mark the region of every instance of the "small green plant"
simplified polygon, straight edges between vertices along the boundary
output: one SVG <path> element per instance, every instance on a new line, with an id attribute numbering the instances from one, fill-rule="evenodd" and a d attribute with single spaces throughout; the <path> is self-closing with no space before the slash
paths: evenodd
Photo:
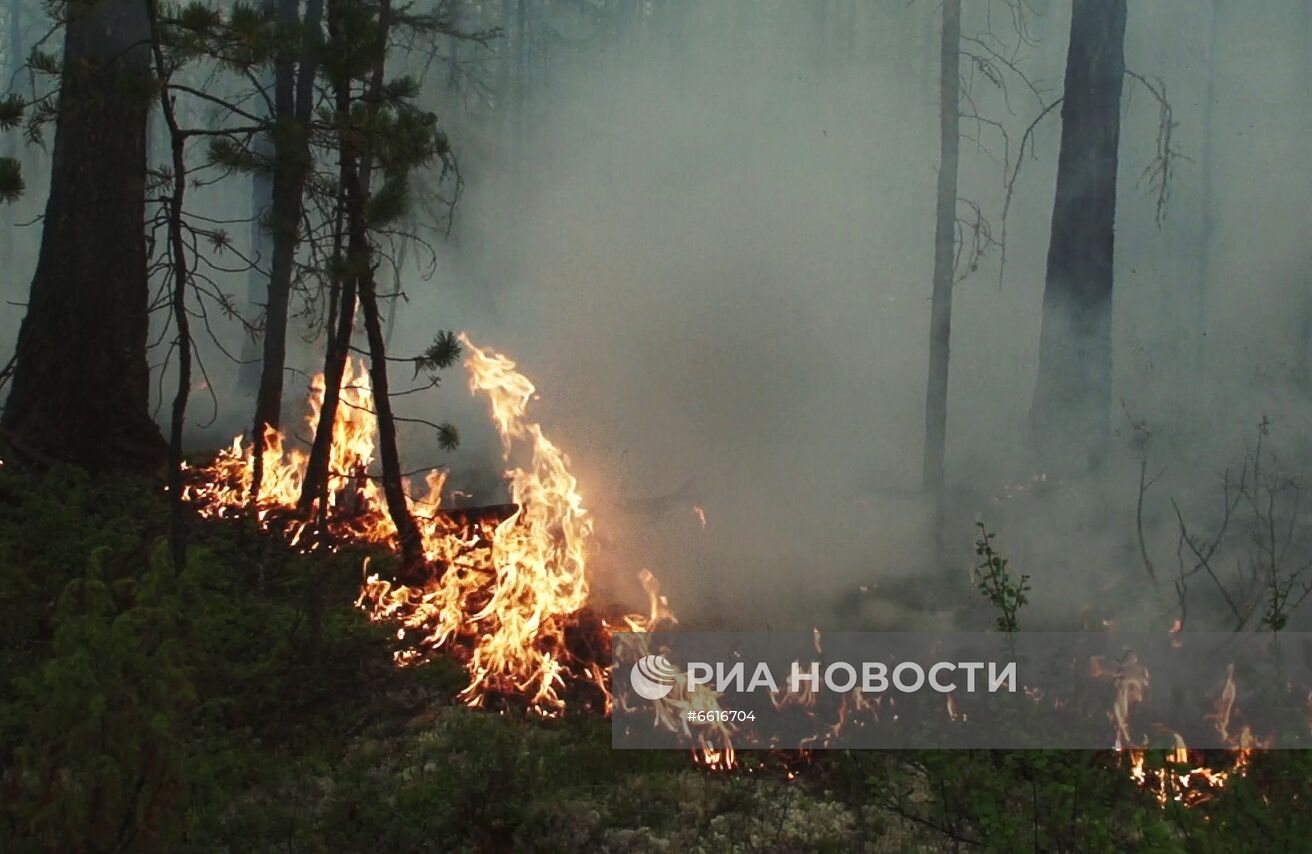
<path id="1" fill-rule="evenodd" d="M 1008 569 L 1008 560 L 994 549 L 992 542 L 995 535 L 989 532 L 982 522 L 976 522 L 979 534 L 975 544 L 976 554 L 983 559 L 974 572 L 977 588 L 997 612 L 995 624 L 999 631 L 1013 633 L 1019 630 L 1018 611 L 1028 602 L 1027 595 L 1030 590 L 1030 575 L 1022 574 L 1015 580 Z"/>

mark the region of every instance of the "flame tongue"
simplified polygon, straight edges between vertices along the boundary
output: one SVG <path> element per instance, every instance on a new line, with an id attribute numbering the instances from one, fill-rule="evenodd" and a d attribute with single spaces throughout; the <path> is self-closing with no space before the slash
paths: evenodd
<path id="1" fill-rule="evenodd" d="M 491 564 L 494 575 L 486 604 L 468 619 L 479 626 L 479 637 L 469 664 L 473 680 L 463 695 L 472 704 L 480 704 L 486 686 L 530 693 L 533 704 L 543 710 L 563 708 L 559 695 L 566 656 L 565 630 L 587 601 L 586 550 L 593 526 L 577 490 L 577 481 L 568 468 L 568 458 L 544 436 L 538 424 L 525 421 L 525 411 L 535 388 L 507 357 L 477 347 L 464 334 L 459 338 L 466 349 L 470 391 L 487 395 L 508 458 L 514 440 L 526 440 L 532 445 L 529 469 L 515 467 L 506 472 L 513 500 L 520 510 L 497 526 L 491 540 Z"/>
<path id="2" fill-rule="evenodd" d="M 593 526 L 564 453 L 525 415 L 535 388 L 508 357 L 477 346 L 461 334 L 470 391 L 487 397 L 507 461 L 518 444 L 526 447 L 527 467 L 512 466 L 505 474 L 517 510 L 507 519 L 459 521 L 440 511 L 444 474 L 434 471 L 427 476 L 427 495 L 408 501 L 421 533 L 426 559 L 447 569 L 423 587 L 406 587 L 368 573 L 356 604 L 373 619 L 399 622 L 398 636 L 410 644 L 395 655 L 399 665 L 413 662 L 429 650 L 445 645 L 458 646 L 471 680 L 460 697 L 471 705 L 483 705 L 491 696 L 520 696 L 537 712 L 553 716 L 564 710 L 563 690 L 571 678 L 592 684 L 608 704 L 606 669 L 593 661 L 580 661 L 570 648 L 575 635 L 592 631 L 603 640 L 613 627 L 583 615 L 588 597 L 587 552 Z M 326 519 L 334 540 L 396 547 L 396 535 L 378 482 L 366 474 L 373 460 L 377 427 L 371 387 L 364 366 L 351 362 L 342 378 L 342 402 L 334 420 Z M 309 458 L 302 451 L 289 448 L 281 431 L 269 430 L 263 455 L 264 476 L 256 507 L 261 526 L 283 528 L 294 546 L 299 544 L 307 523 L 294 515 Z M 185 496 L 206 517 L 229 517 L 244 511 L 253 471 L 252 450 L 239 437 L 206 468 L 190 471 Z M 323 376 L 312 381 L 307 425 L 312 434 L 318 425 L 324 393 Z M 647 617 L 625 617 L 627 628 L 645 628 Z"/>

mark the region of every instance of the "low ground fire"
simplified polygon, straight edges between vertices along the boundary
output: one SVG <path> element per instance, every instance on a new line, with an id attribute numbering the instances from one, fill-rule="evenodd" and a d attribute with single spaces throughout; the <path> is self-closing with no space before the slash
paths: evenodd
<path id="1" fill-rule="evenodd" d="M 650 601 L 646 614 L 600 615 L 589 609 L 589 547 L 594 525 L 566 455 L 526 414 L 536 388 L 508 357 L 462 337 L 469 390 L 486 398 L 508 462 L 517 449 L 529 462 L 505 471 L 512 504 L 476 508 L 450 508 L 444 502 L 445 472 L 429 471 L 424 494 L 408 496 L 431 571 L 426 583 L 408 585 L 383 577 L 365 557 L 357 605 L 373 620 L 395 623 L 400 646 L 394 657 L 399 667 L 419 663 L 440 648 L 462 661 L 469 680 L 459 697 L 473 708 L 513 703 L 545 718 L 574 712 L 606 715 L 610 713 L 609 649 L 612 632 L 650 630 L 677 622 L 650 571 L 639 574 Z M 310 518 L 296 512 L 308 458 L 275 429 L 267 433 L 260 495 L 251 497 L 252 447 L 239 436 L 207 466 L 189 468 L 184 496 L 204 518 L 230 518 L 253 513 L 263 529 L 281 534 L 292 547 L 308 551 L 350 544 L 396 549 L 396 533 L 377 479 L 371 476 L 377 427 L 368 375 L 362 365 L 348 364 L 333 432 L 327 508 Z M 1190 805 L 1203 802 L 1233 774 L 1244 774 L 1252 750 L 1266 745 L 1247 729 L 1229 735 L 1235 694 L 1233 666 L 1211 722 L 1234 749 L 1224 770 L 1213 769 L 1178 736 L 1164 768 L 1148 768 L 1147 753 L 1129 741 L 1129 718 L 1149 682 L 1147 673 L 1115 673 L 1116 699 L 1107 717 L 1129 762 L 1129 775 L 1164 804 L 1171 799 Z M 688 733 L 688 711 L 719 710 L 719 694 L 701 687 L 691 693 L 680 683 L 671 695 L 656 703 L 653 725 Z M 736 767 L 732 725 L 721 723 L 698 728 L 694 761 L 713 771 Z M 816 744 L 832 740 L 849 720 L 874 708 L 843 702 L 836 719 L 817 729 Z M 311 382 L 306 423 L 312 434 L 318 423 L 325 388 L 321 374 Z M 777 696 L 776 707 L 798 706 L 814 713 L 815 697 Z M 805 749 L 788 762 L 790 780 L 812 755 Z M 944 712 L 953 722 L 958 718 L 954 696 L 948 695 Z M 696 505 L 696 518 L 705 525 L 705 512 Z"/>

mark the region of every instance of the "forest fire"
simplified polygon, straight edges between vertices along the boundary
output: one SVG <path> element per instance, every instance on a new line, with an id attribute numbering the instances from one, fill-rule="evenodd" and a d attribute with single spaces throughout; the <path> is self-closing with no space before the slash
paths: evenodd
<path id="1" fill-rule="evenodd" d="M 412 665 L 440 647 L 461 660 L 469 677 L 460 699 L 474 708 L 511 701 L 545 717 L 558 717 L 567 709 L 608 715 L 613 699 L 609 689 L 609 640 L 614 631 L 642 632 L 677 622 L 650 571 L 639 575 L 650 600 L 647 613 L 625 615 L 609 621 L 589 612 L 588 548 L 594 527 L 565 454 L 526 415 L 536 388 L 506 356 L 477 346 L 461 335 L 470 392 L 487 398 L 507 462 L 518 448 L 527 462 L 505 471 L 513 503 L 483 513 L 443 507 L 444 473 L 429 471 L 423 496 L 406 496 L 431 570 L 425 582 L 408 584 L 387 578 L 364 559 L 364 579 L 356 603 L 372 620 L 394 622 L 401 646 L 394 654 L 398 666 Z M 277 430 L 267 433 L 260 495 L 252 502 L 253 450 L 239 436 L 206 467 L 190 469 L 184 496 L 202 516 L 221 518 L 253 513 L 264 529 L 279 532 L 293 548 L 308 551 L 351 543 L 397 549 L 397 534 L 378 481 L 368 473 L 374 459 L 377 424 L 368 376 L 361 365 L 348 364 L 333 428 L 326 510 L 317 520 L 296 511 L 309 457 Z M 1176 734 L 1164 767 L 1150 767 L 1147 752 L 1131 737 L 1132 709 L 1142 702 L 1150 680 L 1147 670 L 1132 659 L 1113 663 L 1094 660 L 1092 676 L 1112 679 L 1116 693 L 1107 717 L 1116 735 L 1116 748 L 1129 758 L 1129 775 L 1163 805 L 1172 799 L 1190 806 L 1204 802 L 1234 774 L 1244 774 L 1252 750 L 1265 745 L 1245 726 L 1231 734 L 1236 692 L 1233 665 L 1208 721 L 1231 748 L 1229 768 L 1213 769 Z M 734 727 L 715 720 L 721 695 L 700 686 L 691 691 L 680 681 L 670 695 L 654 703 L 653 725 L 690 737 L 697 765 L 716 771 L 735 768 Z M 823 724 L 814 741 L 828 744 L 856 717 L 880 717 L 880 704 L 859 700 L 839 705 L 835 719 Z M 306 423 L 313 434 L 320 417 L 325 385 L 321 375 L 312 382 Z M 775 696 L 775 708 L 797 707 L 815 717 L 815 696 Z M 950 694 L 943 709 L 952 722 L 964 717 Z M 698 523 L 705 525 L 704 511 L 694 505 Z M 696 712 L 713 713 L 691 724 Z"/>
<path id="2" fill-rule="evenodd" d="M 515 442 L 529 445 L 529 464 L 506 471 L 513 504 L 505 518 L 470 518 L 442 508 L 443 472 L 428 473 L 426 495 L 407 498 L 422 537 L 425 559 L 438 570 L 424 585 L 406 586 L 367 571 L 357 603 L 374 620 L 395 620 L 407 645 L 396 653 L 397 664 L 410 664 L 437 647 L 451 647 L 464 661 L 470 680 L 460 697 L 471 706 L 482 706 L 494 697 L 516 697 L 544 717 L 563 713 L 567 683 L 590 684 L 600 709 L 608 708 L 607 672 L 601 662 L 612 626 L 585 614 L 588 601 L 587 548 L 593 526 L 564 453 L 524 416 L 535 387 L 506 356 L 476 346 L 462 335 L 471 393 L 486 395 L 508 460 Z M 373 461 L 376 426 L 371 389 L 364 368 L 348 365 L 333 431 L 327 508 L 323 516 L 327 543 L 354 542 L 395 548 L 397 535 L 378 482 L 366 473 Z M 317 548 L 311 521 L 295 514 L 309 455 L 287 446 L 284 434 L 270 430 L 263 457 L 264 475 L 254 509 L 263 528 L 281 527 L 293 547 Z M 191 470 L 184 496 L 206 517 L 227 517 L 247 512 L 253 468 L 252 451 L 238 436 L 207 468 Z M 622 629 L 639 630 L 670 616 L 649 572 L 643 574 L 653 604 L 649 616 L 625 616 Z M 324 390 L 322 374 L 312 382 L 307 423 L 312 433 L 318 423 Z"/>
<path id="3" fill-rule="evenodd" d="M 1202 751 L 1191 751 L 1179 733 L 1170 733 L 1174 746 L 1167 750 L 1162 765 L 1148 768 L 1148 753 L 1142 749 L 1128 748 L 1130 776 L 1135 782 L 1154 795 L 1161 806 L 1173 801 L 1192 807 L 1206 802 L 1234 775 L 1244 776 L 1254 750 L 1271 746 L 1270 741 L 1257 738 L 1245 723 L 1236 734 L 1231 732 L 1237 690 L 1234 664 L 1227 665 L 1224 685 L 1215 702 L 1214 711 L 1205 717 L 1205 721 L 1213 726 L 1220 739 L 1229 746 L 1226 768 L 1213 768 L 1208 765 Z M 1148 672 L 1136 663 L 1131 677 L 1118 683 L 1117 698 L 1111 714 L 1118 732 L 1116 749 L 1120 751 L 1131 742 L 1121 734 L 1128 733 L 1129 710 L 1141 700 L 1150 678 Z"/>

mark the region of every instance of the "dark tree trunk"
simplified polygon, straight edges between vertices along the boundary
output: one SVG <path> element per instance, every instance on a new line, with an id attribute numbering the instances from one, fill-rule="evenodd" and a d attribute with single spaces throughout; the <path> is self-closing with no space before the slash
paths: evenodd
<path id="1" fill-rule="evenodd" d="M 941 148 L 937 195 L 931 313 L 929 360 L 926 405 L 926 427 L 923 469 L 923 482 L 927 491 L 936 495 L 941 492 L 944 476 L 952 292 L 955 274 L 956 210 L 960 137 L 959 74 L 961 0 L 945 0 L 942 13 L 940 110 Z"/>
<path id="2" fill-rule="evenodd" d="M 152 469 L 166 460 L 166 445 L 149 415 L 149 374 L 147 365 L 148 295 L 144 211 L 147 118 L 152 97 L 147 10 L 143 0 L 103 0 L 95 5 L 74 4 L 65 32 L 64 69 L 56 127 L 51 181 L 36 272 L 18 342 L 13 384 L 1 424 L 18 443 L 94 469 L 117 468 Z"/>
<path id="3" fill-rule="evenodd" d="M 268 225 L 272 241 L 268 286 L 266 291 L 259 387 L 257 391 L 253 429 L 253 463 L 252 498 L 258 497 L 263 475 L 262 459 L 267 429 L 280 429 L 284 370 L 286 354 L 286 331 L 292 272 L 295 254 L 300 206 L 300 182 L 296 174 L 298 157 L 289 129 L 294 122 L 295 66 L 289 57 L 276 63 L 274 69 L 274 106 L 273 127 L 270 132 L 274 157 Z M 298 17 L 297 0 L 279 0 L 277 11 L 278 25 L 286 30 L 295 27 Z"/>
<path id="4" fill-rule="evenodd" d="M 329 471 L 333 431 L 332 426 L 341 403 L 340 390 L 350 352 L 358 297 L 358 277 L 354 271 L 362 264 L 367 265 L 369 257 L 367 239 L 363 226 L 357 229 L 350 213 L 363 209 L 363 202 L 355 199 L 360 190 L 355 155 L 344 148 L 342 175 L 350 234 L 348 240 L 346 265 L 349 269 L 335 288 L 338 293 L 334 311 L 336 328 L 331 330 L 326 350 L 324 374 L 325 392 L 298 503 L 300 510 L 307 511 L 316 506 L 321 521 L 327 512 L 328 482 L 333 473 Z"/>
<path id="5" fill-rule="evenodd" d="M 1312 0 L 1303 0 L 1297 25 L 1298 51 L 1303 60 L 1301 67 L 1297 71 L 1301 78 L 1302 105 L 1305 121 L 1312 116 L 1312 100 L 1309 96 L 1308 84 L 1312 79 Z M 1305 391 L 1312 395 L 1312 287 L 1304 286 L 1303 293 L 1302 317 L 1299 331 L 1300 336 L 1301 375 Z M 1220 6 L 1219 0 L 1215 5 Z"/>
<path id="6" fill-rule="evenodd" d="M 326 351 L 324 376 L 325 390 L 319 420 L 313 440 L 298 505 L 301 510 L 308 511 L 318 502 L 318 510 L 321 515 L 326 511 L 327 486 L 332 438 L 332 428 L 340 402 L 340 389 L 350 348 L 356 305 L 356 284 L 353 276 L 347 276 L 338 286 L 339 293 L 335 310 L 336 328 L 331 329 Z"/>
<path id="7" fill-rule="evenodd" d="M 251 190 L 250 257 L 259 264 L 248 272 L 248 304 L 251 311 L 264 304 L 267 298 L 268 282 L 267 270 L 272 256 L 267 225 L 272 205 L 272 181 L 268 172 L 260 171 L 252 175 Z M 241 363 L 238 368 L 238 390 L 248 394 L 258 394 L 262 364 L 263 336 L 245 335 L 240 355 Z M 273 145 L 268 135 L 261 135 L 255 142 L 256 155 L 262 159 L 272 160 L 274 156 Z M 274 85 L 272 80 L 267 78 L 260 82 L 267 89 Z M 263 103 L 263 99 L 257 99 L 257 103 Z"/>
<path id="8" fill-rule="evenodd" d="M 254 462 L 251 497 L 257 498 L 263 475 L 262 456 L 267 428 L 280 429 L 285 366 L 288 315 L 306 176 L 310 165 L 307 131 L 313 104 L 312 89 L 317 70 L 316 55 L 323 0 L 311 0 L 307 6 L 299 72 L 290 59 L 275 65 L 274 84 L 275 128 L 273 134 L 274 162 L 269 223 L 273 246 L 267 292 L 262 354 L 253 428 Z M 278 0 L 279 26 L 292 31 L 300 23 L 298 0 Z"/>
<path id="9" fill-rule="evenodd" d="M 343 297 L 338 316 L 338 334 L 331 343 L 326 373 L 326 392 L 299 505 L 306 510 L 317 498 L 323 514 L 332 421 L 339 403 L 338 394 L 353 321 L 355 296 L 358 292 L 363 309 L 370 352 L 371 373 L 383 471 L 383 487 L 390 517 L 397 529 L 406 580 L 420 581 L 424 555 L 419 532 L 405 499 L 387 380 L 385 347 L 373 280 L 374 269 L 372 249 L 367 235 L 366 204 L 369 196 L 373 163 L 372 139 L 366 135 L 358 152 L 350 129 L 344 127 L 341 140 L 343 185 L 345 189 L 345 214 L 348 233 L 348 282 L 343 284 Z M 378 25 L 380 37 L 365 99 L 365 127 L 371 127 L 382 95 L 386 38 L 391 24 L 391 0 L 381 0 Z M 348 81 L 338 80 L 336 84 L 339 115 L 349 115 L 350 99 Z"/>
<path id="10" fill-rule="evenodd" d="M 371 276 L 366 275 L 361 278 L 359 290 L 370 354 L 370 375 L 377 417 L 383 488 L 389 514 L 397 528 L 405 580 L 422 583 L 424 560 L 421 535 L 409 510 L 404 488 L 386 367 L 386 347 L 381 326 L 374 283 Z"/>
<path id="11" fill-rule="evenodd" d="M 402 557 L 402 579 L 411 583 L 423 582 L 424 557 L 419 530 L 409 510 L 404 490 L 386 367 L 386 347 L 378 309 L 374 277 L 375 263 L 367 232 L 366 202 L 369 198 L 373 163 L 373 147 L 371 142 L 366 142 L 355 176 L 355 191 L 349 195 L 348 218 L 354 252 L 351 269 L 358 278 L 357 290 L 363 312 L 370 355 L 370 372 L 379 438 L 383 490 L 389 514 L 398 532 L 398 542 Z M 374 114 L 382 96 L 386 55 L 386 43 L 391 21 L 391 0 L 380 0 L 378 21 L 379 42 L 366 97 L 368 124 L 372 126 Z"/>
<path id="12" fill-rule="evenodd" d="M 1037 382 L 1031 412 L 1031 423 L 1043 465 L 1075 469 L 1078 456 L 1085 452 L 1089 469 L 1101 467 L 1108 441 L 1112 362 L 1111 339 L 1114 239 L 1121 95 L 1125 70 L 1123 53 L 1127 0 L 1075 0 L 1062 106 L 1062 133 L 1047 266 Z"/>
<path id="13" fill-rule="evenodd" d="M 356 307 L 356 277 L 353 271 L 344 272 L 343 268 L 357 262 L 361 248 L 356 245 L 354 230 L 345 251 L 347 264 L 343 264 L 344 223 L 347 210 L 353 205 L 349 197 L 358 190 L 356 155 L 347 124 L 351 103 L 350 80 L 337 75 L 333 81 L 335 97 L 336 119 L 341 125 L 339 144 L 339 193 L 334 230 L 334 244 L 329 326 L 324 368 L 324 396 L 298 503 L 299 510 L 307 512 L 317 505 L 321 520 L 326 511 L 328 470 L 332 438 L 332 427 L 340 401 L 340 388 L 350 350 Z M 329 23 L 330 35 L 336 36 L 340 11 L 330 5 Z"/>

